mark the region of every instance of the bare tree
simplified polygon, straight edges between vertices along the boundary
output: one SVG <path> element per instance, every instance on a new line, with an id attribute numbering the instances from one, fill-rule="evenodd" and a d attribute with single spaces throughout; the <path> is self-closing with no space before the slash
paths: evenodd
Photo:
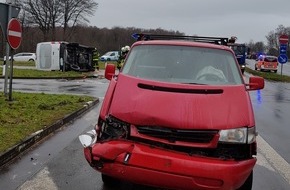
<path id="1" fill-rule="evenodd" d="M 279 53 L 280 44 L 279 41 L 279 37 L 281 34 L 285 34 L 289 36 L 288 37 L 290 36 L 290 27 L 284 27 L 283 25 L 279 25 L 275 30 L 270 31 L 266 37 L 267 41 L 268 48 L 270 53 L 276 55 L 280 54 Z M 288 47 L 287 54 L 288 56 L 289 54 L 289 49 Z"/>
<path id="2" fill-rule="evenodd" d="M 38 26 L 41 31 L 42 31 L 44 40 L 46 40 L 54 22 L 52 21 L 56 20 L 54 13 L 56 12 L 52 11 L 54 4 L 54 0 L 18 0 L 17 3 L 22 9 L 23 13 L 21 15 L 25 16 L 22 18 L 23 22 L 30 26 Z"/>
<path id="3" fill-rule="evenodd" d="M 62 3 L 63 11 L 63 19 L 62 17 L 63 24 L 62 22 L 63 30 L 63 35 L 65 39 L 72 33 L 68 34 L 67 35 L 68 27 L 73 28 L 78 24 L 82 24 L 89 23 L 89 21 L 86 16 L 93 16 L 98 6 L 98 2 L 97 4 L 94 0 L 60 0 L 61 5 Z"/>
<path id="4" fill-rule="evenodd" d="M 281 34 L 285 34 L 289 36 L 290 34 L 290 27 L 284 27 L 283 25 L 279 25 L 275 30 L 270 31 L 266 37 L 267 40 L 267 44 L 269 48 L 279 49 L 279 37 Z"/>
<path id="5" fill-rule="evenodd" d="M 68 26 L 73 28 L 76 24 L 83 23 L 90 23 L 86 16 L 92 16 L 96 9 L 98 4 L 93 0 L 18 0 L 17 3 L 22 9 L 25 13 L 25 17 L 24 18 L 26 23 L 30 25 L 38 26 L 41 31 L 42 31 L 44 40 L 48 40 L 50 35 L 50 40 L 55 40 L 56 36 L 55 31 L 56 27 L 63 27 L 64 32 L 62 33 L 64 34 L 63 38 L 65 38 Z"/>

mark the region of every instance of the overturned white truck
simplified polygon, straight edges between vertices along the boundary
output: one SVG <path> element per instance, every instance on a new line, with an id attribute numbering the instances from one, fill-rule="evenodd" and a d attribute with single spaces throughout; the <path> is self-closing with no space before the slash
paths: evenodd
<path id="1" fill-rule="evenodd" d="M 95 49 L 94 47 L 90 47 L 78 44 L 79 43 L 59 42 L 42 42 L 37 44 L 36 53 L 36 67 L 38 70 L 57 71 L 71 71 L 71 70 L 84 72 L 89 71 L 94 71 L 95 69 L 93 63 L 93 52 Z"/>

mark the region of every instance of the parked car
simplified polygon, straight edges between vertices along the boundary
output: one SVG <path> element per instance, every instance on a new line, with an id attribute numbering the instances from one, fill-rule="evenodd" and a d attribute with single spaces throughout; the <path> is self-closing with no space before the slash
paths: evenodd
<path id="1" fill-rule="evenodd" d="M 35 53 L 23 52 L 22 53 L 18 53 L 14 55 L 13 56 L 13 61 L 21 62 L 34 61 L 36 60 L 36 55 Z M 4 60 L 6 60 L 6 56 L 4 56 Z M 9 60 L 11 60 L 11 56 L 9 56 Z"/>
<path id="2" fill-rule="evenodd" d="M 110 51 L 106 53 L 100 57 L 100 60 L 103 61 L 117 61 L 119 58 L 119 51 Z"/>
<path id="3" fill-rule="evenodd" d="M 165 35 L 161 40 L 155 40 L 154 35 L 150 35 L 145 41 L 137 41 L 132 45 L 121 71 L 117 74 L 115 64 L 107 64 L 105 71 L 105 78 L 111 80 L 100 111 L 98 122 L 93 130 L 79 136 L 79 140 L 84 147 L 84 155 L 90 166 L 100 172 L 105 185 L 117 185 L 121 180 L 151 186 L 172 189 L 204 190 L 208 189 L 223 190 L 248 190 L 252 189 L 253 171 L 256 161 L 257 148 L 256 143 L 256 129 L 249 91 L 264 88 L 264 78 L 250 75 L 249 83 L 245 82 L 234 53 L 229 47 L 214 44 L 217 40 L 212 38 L 207 44 L 204 38 L 202 42 L 173 40 L 177 37 Z M 187 35 L 184 40 L 190 40 Z M 180 35 L 177 39 L 184 39 Z M 193 37 L 195 41 L 200 37 Z"/>
<path id="4" fill-rule="evenodd" d="M 263 56 L 259 56 L 257 62 L 255 64 L 255 70 L 266 71 L 274 71 L 276 73 L 278 69 L 278 58 L 275 56 L 265 55 L 261 55 Z"/>

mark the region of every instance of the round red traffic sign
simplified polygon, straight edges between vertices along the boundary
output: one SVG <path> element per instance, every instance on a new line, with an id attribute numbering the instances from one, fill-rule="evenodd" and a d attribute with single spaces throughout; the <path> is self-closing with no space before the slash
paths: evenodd
<path id="1" fill-rule="evenodd" d="M 22 38 L 22 30 L 20 22 L 16 18 L 12 18 L 9 22 L 8 24 L 7 31 L 7 40 L 11 48 L 16 49 L 20 46 Z"/>
<path id="2" fill-rule="evenodd" d="M 279 40 L 280 44 L 288 44 L 289 39 L 288 36 L 289 35 L 282 34 L 281 36 L 280 34 Z"/>

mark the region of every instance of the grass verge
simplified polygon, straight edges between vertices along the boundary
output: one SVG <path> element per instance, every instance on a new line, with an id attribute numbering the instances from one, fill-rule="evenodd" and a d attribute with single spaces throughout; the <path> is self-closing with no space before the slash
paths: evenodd
<path id="1" fill-rule="evenodd" d="M 42 93 L 38 94 L 15 92 L 13 92 L 13 101 L 7 101 L 3 93 L 0 93 L 0 105 L 1 109 L 0 114 L 0 152 L 3 152 L 13 146 L 20 142 L 28 136 L 44 127 L 52 124 L 66 116 L 71 113 L 83 107 L 86 102 L 95 100 L 95 98 L 87 96 L 65 95 L 56 95 L 46 94 Z"/>
<path id="2" fill-rule="evenodd" d="M 245 71 L 252 74 L 256 76 L 260 76 L 267 80 L 271 81 L 280 82 L 290 82 L 290 76 L 282 75 L 278 73 L 268 72 L 264 72 L 253 70 L 249 68 L 247 68 L 247 66 Z"/>
<path id="3" fill-rule="evenodd" d="M 21 77 L 26 78 L 24 77 L 31 78 L 67 78 L 76 77 L 80 78 L 85 77 L 94 76 L 94 72 L 84 72 L 68 71 L 64 72 L 60 71 L 47 71 L 32 69 L 21 69 L 13 68 L 13 77 Z M 14 66 L 26 66 L 35 67 L 35 63 L 33 62 L 16 62 L 15 61 Z M 101 69 L 105 69 L 106 62 L 99 62 L 99 68 Z M 2 74 L 3 69 L 4 68 L 0 67 L 0 74 Z M 116 62 L 107 62 L 110 63 L 116 64 Z M 2 65 L 3 63 L 4 62 L 0 63 Z"/>
<path id="4" fill-rule="evenodd" d="M 57 71 L 47 71 L 32 69 L 20 69 L 14 68 L 13 71 L 13 77 L 21 77 L 26 78 L 24 77 L 31 78 L 65 78 L 76 77 L 80 78 L 82 77 L 93 76 L 94 73 L 92 72 L 81 72 L 69 71 L 65 72 Z M 3 69 L 4 68 L 0 68 L 0 73 L 2 76 Z"/>

